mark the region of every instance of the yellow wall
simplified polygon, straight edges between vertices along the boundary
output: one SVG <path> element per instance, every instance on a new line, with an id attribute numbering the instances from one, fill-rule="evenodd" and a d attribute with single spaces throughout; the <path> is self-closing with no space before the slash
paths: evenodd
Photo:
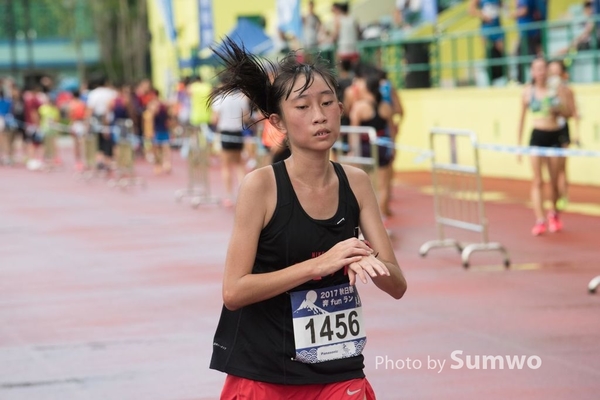
<path id="1" fill-rule="evenodd" d="M 491 144 L 515 145 L 517 140 L 517 129 L 520 110 L 520 99 L 522 88 L 518 87 L 483 89 L 473 88 L 408 90 L 400 92 L 401 99 L 406 110 L 406 117 L 402 124 L 399 144 L 424 149 L 429 149 L 428 134 L 431 127 L 438 127 L 474 130 L 477 134 L 480 143 Z M 580 112 L 582 116 L 580 137 L 585 149 L 600 151 L 600 115 L 597 111 L 597 106 L 600 102 L 600 85 L 573 85 Z M 531 171 L 526 157 L 520 165 L 515 155 L 506 153 L 482 151 L 480 157 L 482 175 L 523 179 L 531 179 Z M 600 158 L 571 157 L 568 172 L 571 182 L 600 186 Z M 397 171 L 410 170 L 429 170 L 430 166 L 428 162 L 415 162 L 415 154 L 400 151 L 394 167 Z M 531 119 L 527 118 L 523 138 L 523 144 L 528 144 Z M 573 132 L 573 121 L 570 128 Z"/>
<path id="2" fill-rule="evenodd" d="M 169 42 L 164 31 L 164 23 L 159 11 L 156 0 L 147 0 L 149 17 L 149 29 L 152 35 L 151 47 L 152 79 L 155 86 L 163 93 L 167 93 L 168 79 L 177 80 L 180 74 L 189 75 L 191 71 L 178 71 L 177 54 L 186 59 L 190 58 L 191 52 L 198 47 L 199 36 L 198 0 L 173 0 L 175 25 L 178 35 L 176 46 Z M 273 37 L 277 29 L 276 0 L 254 0 L 250 1 L 234 0 L 213 0 L 214 34 L 217 42 L 234 28 L 239 16 L 250 15 L 264 15 L 267 25 L 265 31 Z M 316 1 L 316 11 L 325 22 L 330 18 L 329 11 L 334 0 Z M 302 13 L 307 9 L 308 0 L 301 0 Z"/>

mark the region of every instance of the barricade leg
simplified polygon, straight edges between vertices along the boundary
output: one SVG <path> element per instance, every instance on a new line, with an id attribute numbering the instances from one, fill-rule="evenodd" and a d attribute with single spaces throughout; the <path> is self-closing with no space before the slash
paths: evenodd
<path id="1" fill-rule="evenodd" d="M 482 251 L 500 251 L 504 258 L 502 263 L 506 268 L 510 267 L 510 261 L 507 250 L 500 243 L 494 242 L 489 242 L 485 243 L 476 243 L 465 246 L 461 253 L 462 262 L 464 268 L 469 268 L 469 261 L 470 257 L 473 252 Z"/>
<path id="2" fill-rule="evenodd" d="M 419 253 L 421 257 L 425 257 L 429 251 L 435 248 L 456 248 L 459 253 L 462 253 L 463 249 L 461 245 L 457 240 L 453 239 L 440 239 L 436 240 L 432 240 L 425 243 L 420 247 Z"/>
<path id="3" fill-rule="evenodd" d="M 123 189 L 134 186 L 138 186 L 145 187 L 145 180 L 137 175 L 136 177 L 134 166 L 135 160 L 134 149 L 130 135 L 127 135 L 119 139 L 117 146 L 116 163 L 117 164 L 116 177 L 108 182 L 110 186 L 114 187 L 117 186 Z"/>
<path id="4" fill-rule="evenodd" d="M 47 171 L 51 171 L 55 170 L 61 166 L 60 159 L 58 155 L 57 140 L 57 135 L 54 133 L 46 133 L 43 138 L 43 152 L 42 156 L 43 164 L 43 170 Z"/>
<path id="5" fill-rule="evenodd" d="M 210 187 L 209 167 L 210 163 L 210 146 L 203 131 L 196 128 L 190 131 L 182 147 L 182 153 L 187 158 L 188 180 L 187 188 L 175 191 L 175 198 L 178 202 L 185 198 L 189 198 L 191 206 L 195 208 L 202 204 L 217 204 L 220 199 L 211 196 Z"/>
<path id="6" fill-rule="evenodd" d="M 97 161 L 98 143 L 98 139 L 95 133 L 86 133 L 83 138 L 83 155 L 84 165 L 82 173 L 82 177 L 86 180 L 92 179 L 95 175 Z"/>
<path id="7" fill-rule="evenodd" d="M 597 289 L 600 285 L 600 275 L 591 280 L 588 285 L 588 289 L 589 293 L 595 293 Z"/>

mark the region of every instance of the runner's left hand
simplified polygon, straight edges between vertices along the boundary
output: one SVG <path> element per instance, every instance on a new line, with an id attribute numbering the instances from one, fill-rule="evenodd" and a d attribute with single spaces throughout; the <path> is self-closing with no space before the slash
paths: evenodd
<path id="1" fill-rule="evenodd" d="M 367 276 L 368 275 L 372 278 L 379 276 L 389 276 L 390 273 L 386 265 L 372 254 L 368 256 L 365 256 L 359 261 L 351 263 L 348 267 L 348 274 L 350 281 L 350 285 L 354 285 L 356 282 L 356 277 L 357 275 L 364 284 L 368 283 Z"/>

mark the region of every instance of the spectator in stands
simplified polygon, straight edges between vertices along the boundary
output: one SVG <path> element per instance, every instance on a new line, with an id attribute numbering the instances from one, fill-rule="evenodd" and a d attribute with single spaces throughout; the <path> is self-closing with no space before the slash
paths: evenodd
<path id="1" fill-rule="evenodd" d="M 590 30 L 592 31 L 595 36 L 595 47 L 596 49 L 600 49 L 600 19 L 596 19 L 594 25 L 593 20 L 590 24 Z M 592 0 L 593 2 L 593 7 L 592 11 L 595 18 L 600 18 L 600 0 Z"/>
<path id="2" fill-rule="evenodd" d="M 494 60 L 504 57 L 504 32 L 500 30 L 501 26 L 500 16 L 501 6 L 501 0 L 470 0 L 470 5 L 469 10 L 470 14 L 481 20 L 481 32 L 483 37 L 483 41 L 487 59 Z M 489 77 L 491 82 L 505 75 L 503 65 L 492 65 L 488 71 Z"/>
<path id="3" fill-rule="evenodd" d="M 322 24 L 320 18 L 316 14 L 314 10 L 314 1 L 310 0 L 308 4 L 308 11 L 306 15 L 304 15 L 302 20 L 303 26 L 303 40 L 304 52 L 308 54 L 312 53 L 318 48 L 319 42 L 319 37 L 321 29 Z"/>
<path id="4" fill-rule="evenodd" d="M 600 0 L 587 0 L 584 4 L 584 13 L 587 19 L 584 30 L 576 40 L 574 44 L 577 50 L 581 50 L 596 49 L 600 48 L 600 22 L 594 21 L 594 18 L 600 16 Z"/>
<path id="5" fill-rule="evenodd" d="M 575 23 L 578 31 L 582 30 L 569 45 L 557 52 L 557 55 L 563 56 L 571 51 L 583 51 L 591 49 L 594 44 L 592 41 L 592 34 L 595 26 L 593 19 L 594 15 L 593 10 L 593 5 L 591 0 L 585 0 L 583 4 L 583 21 L 580 20 Z"/>
<path id="6" fill-rule="evenodd" d="M 414 27 L 418 25 L 422 22 L 422 0 L 396 0 L 396 5 L 394 13 L 394 21 L 397 27 L 402 28 L 409 29 Z"/>
<path id="7" fill-rule="evenodd" d="M 333 42 L 336 44 L 336 49 L 337 61 L 348 60 L 354 64 L 359 60 L 358 43 L 360 32 L 359 26 L 354 17 L 349 14 L 349 8 L 348 3 L 333 3 L 332 10 L 334 17 L 334 25 L 332 35 Z"/>
<path id="8" fill-rule="evenodd" d="M 530 56 L 531 59 L 542 56 L 541 37 L 541 28 L 530 29 L 529 25 L 535 22 L 540 22 L 540 18 L 545 17 L 545 13 L 541 11 L 536 0 L 515 0 L 516 4 L 515 10 L 512 14 L 513 18 L 516 19 L 517 26 L 519 30 L 519 40 L 517 48 L 517 56 L 524 57 Z M 523 59 L 519 61 L 518 76 L 518 81 L 525 84 L 525 72 L 530 62 L 530 59 Z"/>

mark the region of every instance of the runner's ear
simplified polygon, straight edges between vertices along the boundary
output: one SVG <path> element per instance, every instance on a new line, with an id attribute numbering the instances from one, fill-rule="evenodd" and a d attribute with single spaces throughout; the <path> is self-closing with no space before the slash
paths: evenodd
<path id="1" fill-rule="evenodd" d="M 284 122 L 278 114 L 271 114 L 269 117 L 269 121 L 272 125 L 274 127 L 279 131 L 284 134 L 287 134 L 287 129 Z"/>

